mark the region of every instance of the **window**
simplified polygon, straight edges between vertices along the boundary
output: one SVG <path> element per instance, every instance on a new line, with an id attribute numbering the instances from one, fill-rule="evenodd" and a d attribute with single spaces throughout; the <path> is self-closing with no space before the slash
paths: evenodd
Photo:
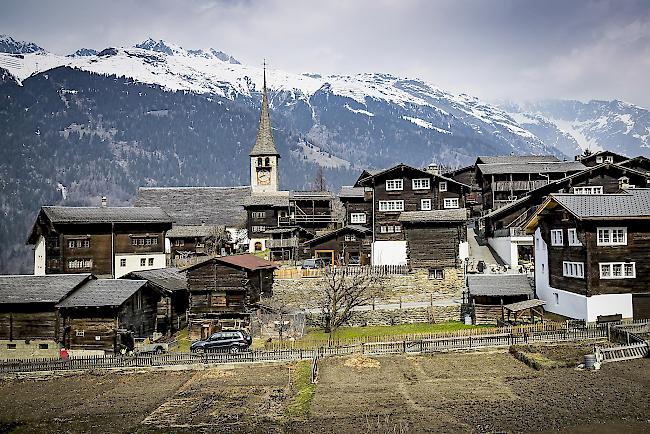
<path id="1" fill-rule="evenodd" d="M 154 258 L 148 258 L 148 266 L 154 266 Z"/>
<path id="2" fill-rule="evenodd" d="M 395 179 L 391 180 L 387 180 L 386 183 L 386 191 L 394 191 L 403 190 L 403 180 L 401 179 Z"/>
<path id="3" fill-rule="evenodd" d="M 351 217 L 350 219 L 352 224 L 357 223 L 365 224 L 366 222 L 366 214 L 364 213 L 351 213 Z"/>
<path id="4" fill-rule="evenodd" d="M 151 245 L 152 243 L 152 239 L 150 238 L 146 238 L 145 241 L 145 245 Z"/>
<path id="5" fill-rule="evenodd" d="M 271 158 L 267 157 L 265 159 L 265 165 L 266 167 L 270 167 L 270 159 Z"/>
<path id="6" fill-rule="evenodd" d="M 138 244 L 139 246 L 143 246 L 144 244 L 144 239 L 142 238 L 138 238 Z"/>
<path id="7" fill-rule="evenodd" d="M 577 229 L 573 228 L 571 228 L 567 230 L 568 236 L 568 242 L 569 246 L 582 246 L 582 244 L 578 238 L 577 233 Z"/>
<path id="8" fill-rule="evenodd" d="M 67 244 L 68 244 L 68 248 L 75 248 L 76 244 L 74 240 L 69 240 Z"/>
<path id="9" fill-rule="evenodd" d="M 90 247 L 90 240 L 88 239 L 80 239 L 76 240 L 68 240 L 67 244 L 68 248 L 86 248 Z"/>
<path id="10" fill-rule="evenodd" d="M 627 229 L 624 227 L 613 227 L 609 228 L 597 228 L 597 246 L 604 246 L 627 245 Z"/>
<path id="11" fill-rule="evenodd" d="M 428 279 L 431 280 L 439 280 L 444 279 L 444 271 L 443 269 L 433 268 L 429 268 L 428 273 Z"/>
<path id="12" fill-rule="evenodd" d="M 68 260 L 68 269 L 82 269 L 86 268 L 88 269 L 92 268 L 92 259 L 70 259 L 72 260 Z"/>
<path id="13" fill-rule="evenodd" d="M 554 246 L 563 246 L 563 230 L 561 229 L 553 229 L 555 230 L 551 230 L 551 245 Z"/>
<path id="14" fill-rule="evenodd" d="M 356 236 L 353 234 L 349 234 L 345 235 L 345 241 L 347 241 L 351 242 L 356 241 Z"/>
<path id="15" fill-rule="evenodd" d="M 76 330 L 75 335 L 78 337 L 84 337 L 85 335 L 85 330 Z"/>
<path id="16" fill-rule="evenodd" d="M 607 163 L 613 163 L 613 156 L 607 156 L 604 161 Z"/>
<path id="17" fill-rule="evenodd" d="M 83 240 L 83 247 L 85 248 L 89 248 L 90 246 L 90 240 L 86 239 L 87 240 Z"/>
<path id="18" fill-rule="evenodd" d="M 603 187 L 601 186 L 584 186 L 582 187 L 574 187 L 573 189 L 573 193 L 576 194 L 588 195 L 603 194 Z"/>
<path id="19" fill-rule="evenodd" d="M 563 276 L 567 277 L 580 278 L 584 278 L 584 263 L 580 262 L 563 261 Z"/>
<path id="20" fill-rule="evenodd" d="M 262 166 L 263 164 L 263 159 L 260 157 L 258 157 L 257 160 L 257 166 Z"/>
<path id="21" fill-rule="evenodd" d="M 556 305 L 559 305 L 559 294 L 557 293 L 553 293 L 554 295 L 554 300 Z"/>
<path id="22" fill-rule="evenodd" d="M 431 210 L 432 208 L 432 200 L 430 199 L 421 199 L 420 204 L 420 209 L 423 210 Z"/>
<path id="23" fill-rule="evenodd" d="M 401 225 L 395 225 L 394 228 L 394 232 L 396 233 L 400 233 L 402 232 L 402 228 Z"/>
<path id="24" fill-rule="evenodd" d="M 443 207 L 446 209 L 451 208 L 459 208 L 459 199 L 457 198 L 448 198 L 444 199 Z"/>
<path id="25" fill-rule="evenodd" d="M 174 245 L 178 247 L 184 246 L 184 240 L 182 239 L 175 239 L 174 241 Z"/>
<path id="26" fill-rule="evenodd" d="M 403 211 L 404 209 L 404 201 L 402 200 L 393 200 L 381 201 L 380 199 L 379 204 L 379 211 L 389 212 L 394 211 Z"/>
<path id="27" fill-rule="evenodd" d="M 126 260 L 127 259 L 124 258 L 120 259 L 120 267 L 126 267 Z"/>
<path id="28" fill-rule="evenodd" d="M 380 228 L 380 233 L 401 233 L 402 229 L 400 225 L 381 225 Z"/>
<path id="29" fill-rule="evenodd" d="M 132 238 L 131 241 L 133 246 L 136 246 L 137 244 L 137 238 Z"/>
<path id="30" fill-rule="evenodd" d="M 418 178 L 412 180 L 412 189 L 415 190 L 425 190 L 430 189 L 430 179 L 428 178 Z"/>
<path id="31" fill-rule="evenodd" d="M 636 278 L 635 262 L 626 263 L 622 262 L 613 262 L 609 263 L 599 263 L 600 273 L 600 279 L 615 279 Z"/>
<path id="32" fill-rule="evenodd" d="M 7 349 L 10 350 L 15 350 L 17 346 L 16 345 L 15 343 L 8 343 L 7 345 Z"/>
<path id="33" fill-rule="evenodd" d="M 599 164 L 603 163 L 603 158 L 602 156 L 598 156 L 597 158 L 596 156 L 596 163 Z"/>
<path id="34" fill-rule="evenodd" d="M 255 233 L 259 233 L 267 231 L 266 230 L 266 226 L 262 225 L 255 225 L 251 227 L 251 231 Z"/>
<path id="35" fill-rule="evenodd" d="M 444 192 L 448 191 L 447 190 L 447 183 L 446 181 L 443 181 L 439 182 L 439 191 Z"/>
<path id="36" fill-rule="evenodd" d="M 145 265 L 146 267 L 146 258 L 141 258 L 140 261 L 140 266 L 144 267 Z"/>
<path id="37" fill-rule="evenodd" d="M 38 345 L 38 349 L 43 350 L 47 350 L 49 347 L 47 343 L 39 343 Z"/>
<path id="38" fill-rule="evenodd" d="M 264 211 L 255 211 L 253 212 L 252 213 L 252 218 L 265 218 L 266 216 L 266 212 Z"/>

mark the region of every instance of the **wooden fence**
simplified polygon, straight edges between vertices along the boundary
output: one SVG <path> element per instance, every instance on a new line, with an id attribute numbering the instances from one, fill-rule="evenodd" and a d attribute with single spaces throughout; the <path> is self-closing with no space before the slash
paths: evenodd
<path id="1" fill-rule="evenodd" d="M 619 343 L 621 345 L 610 347 L 596 347 L 595 352 L 596 360 L 602 363 L 630 360 L 650 356 L 650 344 L 642 337 L 637 333 L 650 333 L 650 320 L 636 322 L 616 324 L 608 326 L 608 336 L 611 341 Z"/>

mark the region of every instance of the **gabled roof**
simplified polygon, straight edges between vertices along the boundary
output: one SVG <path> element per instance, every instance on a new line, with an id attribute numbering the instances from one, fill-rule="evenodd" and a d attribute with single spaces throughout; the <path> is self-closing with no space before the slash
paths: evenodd
<path id="1" fill-rule="evenodd" d="M 85 307 L 116 307 L 121 305 L 126 301 L 141 288 L 147 284 L 147 281 L 143 280 L 115 279 L 100 279 L 93 280 L 82 286 L 58 304 L 56 306 L 62 308 Z"/>
<path id="2" fill-rule="evenodd" d="M 455 180 L 441 175 L 435 174 L 419 169 L 413 167 L 402 163 L 384 170 L 380 171 L 365 178 L 361 179 L 357 182 L 358 186 L 371 186 L 370 180 L 382 177 L 396 171 L 404 171 L 402 170 L 415 171 L 419 176 L 426 177 L 435 178 L 452 183 L 459 185 L 463 188 L 470 189 L 471 187 L 465 184 L 459 182 Z"/>
<path id="3" fill-rule="evenodd" d="M 644 156 L 637 156 L 617 163 L 619 166 L 637 168 L 634 170 L 642 171 L 650 174 L 650 159 Z"/>
<path id="4" fill-rule="evenodd" d="M 513 164 L 538 162 L 557 162 L 561 161 L 554 155 L 504 155 L 502 156 L 479 156 L 476 161 L 476 164 Z"/>
<path id="5" fill-rule="evenodd" d="M 134 205 L 138 207 L 149 206 L 159 206 L 172 217 L 175 224 L 180 225 L 223 225 L 227 227 L 236 227 L 245 223 L 246 213 L 243 207 L 244 198 L 250 195 L 250 186 L 245 186 L 233 187 L 140 187 Z"/>
<path id="6" fill-rule="evenodd" d="M 172 218 L 159 207 L 78 207 L 56 206 L 44 206 L 40 209 L 48 218 L 53 223 L 167 223 L 172 224 Z"/>
<path id="7" fill-rule="evenodd" d="M 309 245 L 318 243 L 323 241 L 337 236 L 343 233 L 354 233 L 362 235 L 368 235 L 372 233 L 372 230 L 364 226 L 358 225 L 347 225 L 343 227 L 326 233 L 318 236 L 310 240 L 304 242 L 303 245 Z"/>
<path id="8" fill-rule="evenodd" d="M 459 173 L 467 171 L 475 171 L 476 167 L 475 165 L 470 165 L 468 166 L 463 167 L 447 172 L 443 173 L 443 177 L 444 176 L 448 178 L 452 178 Z"/>
<path id="9" fill-rule="evenodd" d="M 511 296 L 522 295 L 533 296 L 533 291 L 529 279 L 525 274 L 469 274 L 467 277 L 468 290 L 471 295 L 476 296 Z"/>
<path id="10" fill-rule="evenodd" d="M 589 161 L 594 160 L 599 156 L 604 156 L 611 155 L 616 157 L 621 160 L 626 160 L 627 158 L 626 156 L 607 150 L 601 150 L 596 152 L 595 152 L 587 156 L 578 156 L 580 157 L 580 161 Z"/>
<path id="11" fill-rule="evenodd" d="M 359 176 L 356 181 L 354 185 L 355 187 L 359 185 L 362 180 L 368 177 L 376 175 L 376 174 L 381 172 L 386 169 L 377 170 L 379 169 L 364 169 Z"/>
<path id="12" fill-rule="evenodd" d="M 364 188 L 362 187 L 346 186 L 342 186 L 339 195 L 339 197 L 344 198 L 364 198 Z"/>
<path id="13" fill-rule="evenodd" d="M 559 161 L 557 162 L 536 162 L 514 163 L 503 162 L 491 164 L 477 164 L 478 170 L 485 175 L 492 174 L 523 173 L 559 173 L 580 171 L 585 169 L 585 165 L 578 161 Z"/>
<path id="14" fill-rule="evenodd" d="M 237 255 L 211 257 L 190 266 L 183 268 L 182 271 L 189 271 L 202 266 L 208 263 L 213 262 L 222 264 L 250 271 L 253 271 L 265 269 L 273 269 L 278 267 L 272 262 L 250 254 L 239 254 Z"/>
<path id="15" fill-rule="evenodd" d="M 187 276 L 177 268 L 166 268 L 147 270 L 135 271 L 129 273 L 121 279 L 125 279 L 146 280 L 162 291 L 170 293 L 178 291 L 182 291 L 187 289 Z"/>
<path id="16" fill-rule="evenodd" d="M 263 156 L 274 155 L 280 157 L 280 155 L 277 150 L 274 140 L 270 116 L 269 104 L 266 83 L 266 79 L 265 68 L 264 70 L 263 94 L 261 111 L 259 125 L 255 143 L 249 155 L 252 156 Z"/>
<path id="17" fill-rule="evenodd" d="M 275 194 L 253 194 L 245 197 L 243 201 L 243 207 L 256 206 L 284 207 L 289 208 L 289 192 L 279 192 Z"/>
<path id="18" fill-rule="evenodd" d="M 82 274 L 35 275 L 6 275 L 0 276 L 0 304 L 44 303 L 57 303 L 85 282 L 93 278 L 91 274 Z"/>
<path id="19" fill-rule="evenodd" d="M 166 238 L 181 238 L 202 237 L 219 236 L 225 234 L 225 226 L 217 225 L 196 225 L 192 226 L 175 226 L 166 232 Z"/>
<path id="20" fill-rule="evenodd" d="M 334 196 L 331 192 L 327 191 L 290 191 L 289 196 L 290 200 L 316 200 L 327 201 L 332 200 Z"/>
<path id="21" fill-rule="evenodd" d="M 413 223 L 442 222 L 463 222 L 467 221 L 467 210 L 464 208 L 459 208 L 457 209 L 429 210 L 430 211 L 409 211 L 400 213 L 399 220 L 401 222 Z"/>

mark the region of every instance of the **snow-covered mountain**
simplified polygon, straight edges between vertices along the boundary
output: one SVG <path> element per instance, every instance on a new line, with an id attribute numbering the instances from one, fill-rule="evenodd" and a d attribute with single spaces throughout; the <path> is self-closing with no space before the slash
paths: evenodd
<path id="1" fill-rule="evenodd" d="M 98 51 L 94 49 L 88 48 L 80 48 L 73 53 L 68 55 L 67 57 L 79 57 L 96 56 L 98 53 Z"/>
<path id="2" fill-rule="evenodd" d="M 568 100 L 547 100 L 542 101 L 516 104 L 511 102 L 502 106 L 521 126 L 532 132 L 546 143 L 556 147 L 566 154 L 587 149 L 594 151 L 606 149 L 630 156 L 650 155 L 650 110 L 628 103 L 616 100 L 612 101 L 602 101 L 594 100 L 587 102 Z"/>
<path id="3" fill-rule="evenodd" d="M 44 53 L 45 50 L 34 43 L 30 42 L 20 41 L 16 40 L 11 37 L 7 35 L 0 35 L 0 53 L 18 54 L 39 53 Z"/>

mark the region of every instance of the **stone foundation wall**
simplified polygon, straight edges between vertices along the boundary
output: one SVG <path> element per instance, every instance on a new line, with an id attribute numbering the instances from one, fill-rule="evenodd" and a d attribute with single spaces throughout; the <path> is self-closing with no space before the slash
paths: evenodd
<path id="1" fill-rule="evenodd" d="M 395 275 L 387 276 L 380 281 L 384 289 L 382 297 L 375 300 L 375 304 L 406 302 L 438 300 L 443 299 L 460 298 L 464 281 L 463 269 L 447 268 L 444 272 L 444 279 L 429 279 L 427 269 L 417 269 L 406 275 Z M 324 278 L 298 278 L 296 279 L 275 279 L 273 287 L 273 301 L 283 305 L 299 308 L 316 308 L 324 283 Z"/>
<path id="2" fill-rule="evenodd" d="M 59 357 L 59 344 L 53 340 L 47 340 L 35 339 L 33 340 L 0 340 L 0 360 L 15 359 L 50 358 Z"/>
<path id="3" fill-rule="evenodd" d="M 394 310 L 372 310 L 355 312 L 350 321 L 345 324 L 347 326 L 385 326 L 415 323 L 438 323 L 461 320 L 461 309 L 460 305 L 446 306 L 434 306 L 408 309 Z M 319 314 L 311 313 L 306 315 L 306 326 L 317 326 L 319 322 Z"/>

